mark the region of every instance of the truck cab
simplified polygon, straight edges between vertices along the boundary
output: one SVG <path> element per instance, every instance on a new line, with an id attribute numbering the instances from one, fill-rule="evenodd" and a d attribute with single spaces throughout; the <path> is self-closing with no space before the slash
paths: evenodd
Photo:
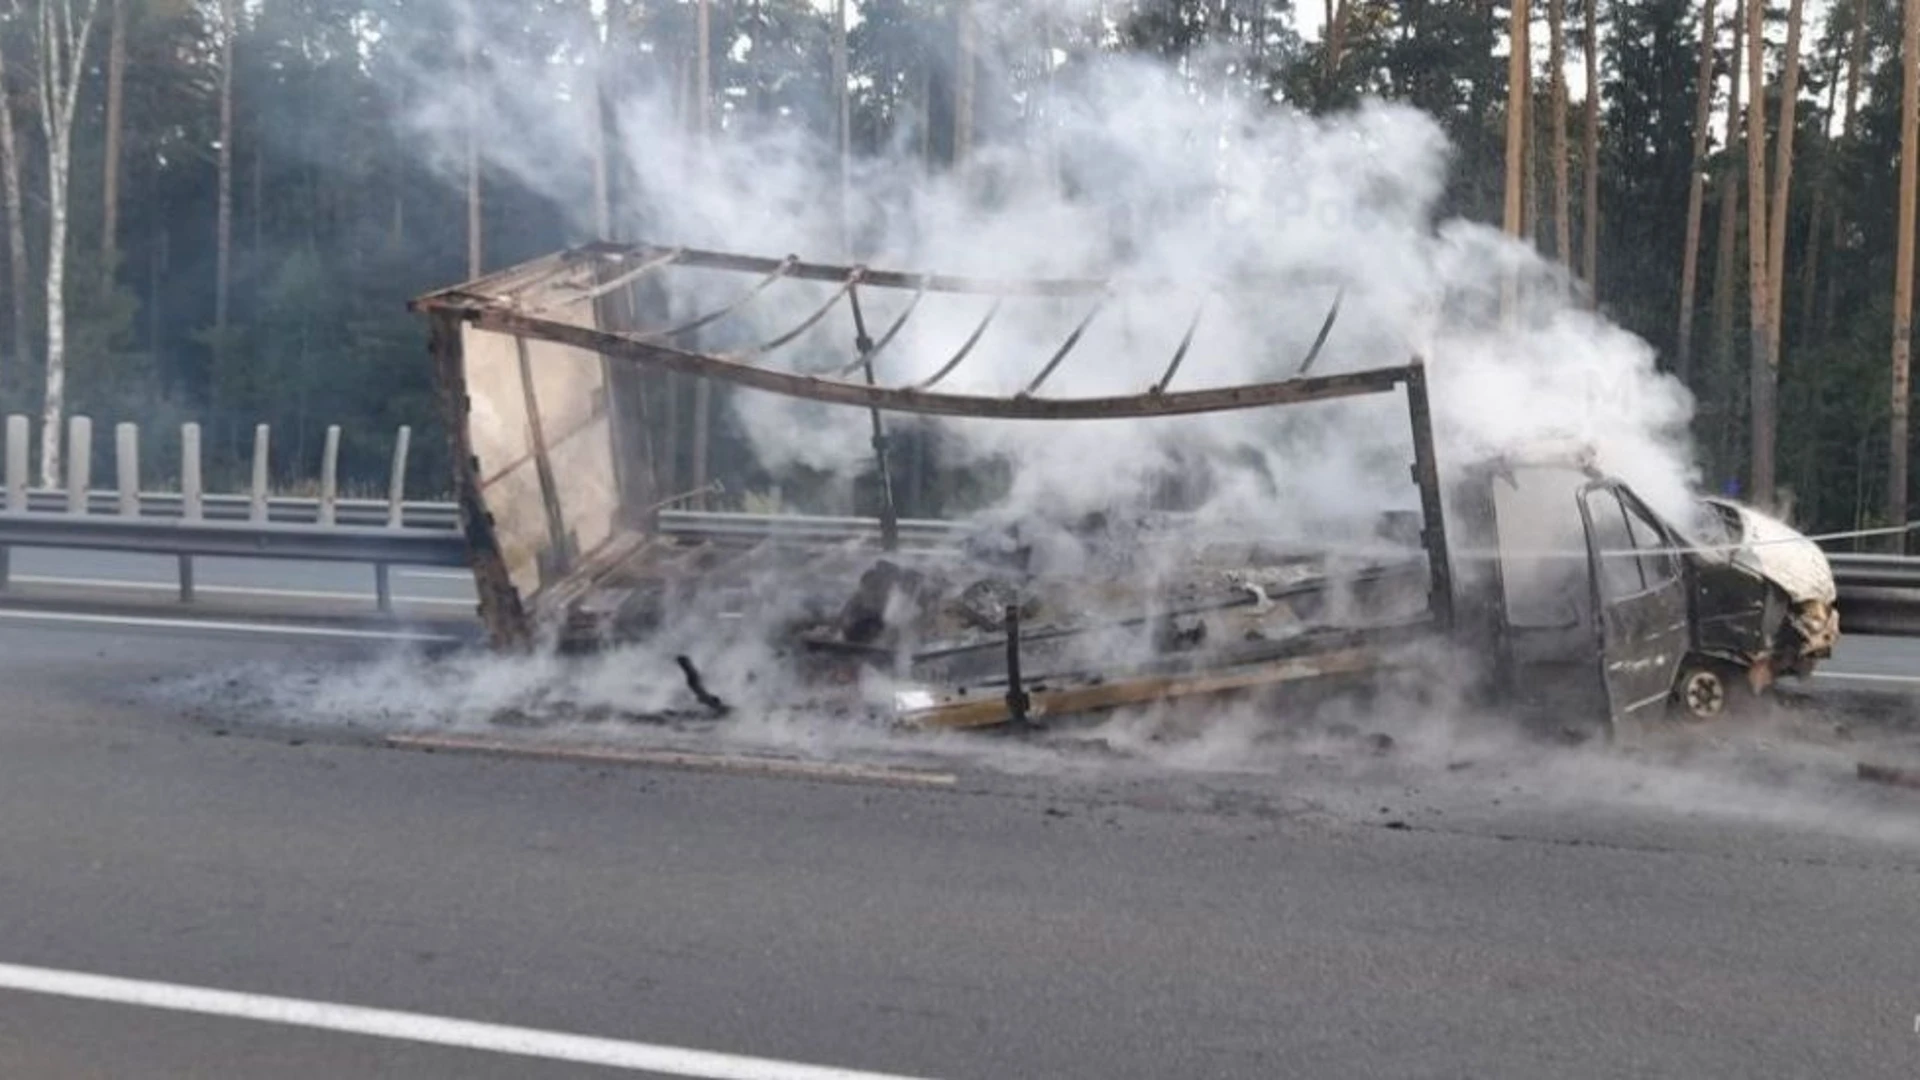
<path id="1" fill-rule="evenodd" d="M 1542 717 L 1604 716 L 1612 726 L 1674 717 L 1709 718 L 1765 691 L 1783 676 L 1805 677 L 1831 650 L 1839 630 L 1832 571 L 1819 547 L 1784 523 L 1730 499 L 1697 499 L 1689 521 L 1662 516 L 1625 482 L 1598 469 L 1593 453 L 1582 448 L 1488 459 L 1465 469 L 1452 494 L 1460 628 L 1490 659 L 1491 690 L 1498 699 Z"/>

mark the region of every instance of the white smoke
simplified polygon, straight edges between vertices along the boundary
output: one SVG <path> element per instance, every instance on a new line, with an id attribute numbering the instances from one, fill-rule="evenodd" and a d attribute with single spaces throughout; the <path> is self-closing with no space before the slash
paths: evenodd
<path id="1" fill-rule="evenodd" d="M 567 211 L 578 239 L 595 233 L 591 162 L 606 145 L 621 203 L 614 229 L 624 237 L 750 253 L 1004 278 L 1110 278 L 1120 292 L 1046 386 L 1047 396 L 1138 394 L 1158 380 L 1203 295 L 1213 294 L 1176 386 L 1195 389 L 1292 376 L 1341 288 L 1341 311 L 1315 373 L 1398 365 L 1417 355 L 1430 365 L 1443 467 L 1541 439 L 1583 438 L 1661 511 L 1681 516 L 1695 475 L 1686 428 L 1693 404 L 1679 382 L 1656 372 L 1651 347 L 1582 307 L 1560 271 L 1523 244 L 1475 222 L 1434 220 L 1452 157 L 1435 120 L 1405 106 L 1373 100 L 1326 118 L 1237 98 L 1197 95 L 1187 75 L 1155 59 L 1108 54 L 1054 86 L 1045 129 L 1001 141 L 985 130 L 967 169 L 930 176 L 916 155 L 857 162 L 847 200 L 852 251 L 843 246 L 838 172 L 831 148 L 799 126 L 736 123 L 704 140 L 690 133 L 664 88 L 638 89 L 613 102 L 613 139 L 603 145 L 590 108 L 591 59 L 475 68 L 480 154 L 493 174 L 545 196 Z M 1339 518 L 1410 504 L 1406 410 L 1398 397 L 1179 420 L 1054 423 L 972 421 L 947 424 L 949 454 L 1013 462 L 1013 505 L 1081 511 L 1135 503 L 1147 479 L 1183 456 L 1250 450 L 1261 459 L 1290 521 Z M 743 391 L 726 398 L 754 452 L 769 469 L 798 465 L 853 474 L 869 464 L 864 416 Z M 1023 389 L 1088 308 L 1081 300 L 1011 303 L 942 390 L 1003 396 Z M 881 382 L 906 383 L 934 372 L 975 327 L 984 297 L 928 299 L 879 364 Z M 467 99 L 444 93 L 419 97 L 410 132 L 458 181 L 467 137 Z M 739 340 L 769 337 L 795 324 L 827 296 L 824 287 L 778 288 L 743 312 Z M 814 370 L 851 356 L 852 326 L 841 311 L 774 361 Z M 718 275 L 691 275 L 678 298 L 689 311 L 713 306 Z M 1519 278 L 1526 306 L 1511 324 L 1498 319 L 1502 284 Z M 868 295 L 869 325 L 886 326 L 906 298 Z M 1229 479 L 1222 497 L 1247 513 L 1248 485 Z"/>

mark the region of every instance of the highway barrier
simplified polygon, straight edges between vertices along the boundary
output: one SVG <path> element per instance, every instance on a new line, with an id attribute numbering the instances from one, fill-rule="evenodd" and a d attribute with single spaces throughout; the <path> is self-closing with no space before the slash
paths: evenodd
<path id="1" fill-rule="evenodd" d="M 29 485 L 28 419 L 18 415 L 6 418 L 4 488 L 0 488 L 0 591 L 9 586 L 10 548 L 32 547 L 112 551 L 169 556 L 178 559 L 180 599 L 194 599 L 193 560 L 198 557 L 239 557 L 370 564 L 375 568 L 377 606 L 382 613 L 392 612 L 389 566 L 404 565 L 464 568 L 469 562 L 456 504 L 406 500 L 404 486 L 411 432 L 404 426 L 396 432 L 387 498 L 339 498 L 336 482 L 339 428 L 327 429 L 317 496 L 277 496 L 269 490 L 267 464 L 270 433 L 264 424 L 256 429 L 251 488 L 243 494 L 202 492 L 198 425 L 182 425 L 179 491 L 141 490 L 137 426 L 116 425 L 115 488 L 97 491 L 91 484 L 91 420 L 70 417 L 63 489 Z M 1920 636 L 1920 557 L 1829 551 L 1838 590 L 1843 632 Z M 657 512 L 658 529 L 665 534 L 722 545 L 755 543 L 772 538 L 825 543 L 879 541 L 882 527 L 876 518 L 665 509 Z M 921 549 L 950 546 L 962 536 L 962 525 L 936 519 L 903 519 L 897 523 L 900 546 Z"/>

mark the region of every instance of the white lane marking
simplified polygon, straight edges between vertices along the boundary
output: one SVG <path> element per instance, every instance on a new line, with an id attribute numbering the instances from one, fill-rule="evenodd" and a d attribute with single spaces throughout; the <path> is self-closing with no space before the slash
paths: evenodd
<path id="1" fill-rule="evenodd" d="M 77 623 L 98 625 L 236 632 L 245 634 L 433 642 L 456 642 L 462 639 L 457 636 L 404 631 L 391 631 L 302 625 L 88 614 L 0 608 L 0 620 L 10 620 Z"/>
<path id="2" fill-rule="evenodd" d="M 0 963 L 0 989 L 345 1032 L 353 1034 L 707 1080 L 911 1080 L 900 1076 L 448 1018 L 429 1015 Z"/>
<path id="3" fill-rule="evenodd" d="M 396 569 L 397 576 L 425 579 L 462 581 L 470 583 L 474 580 L 471 572 L 459 571 L 419 569 Z"/>
<path id="4" fill-rule="evenodd" d="M 369 601 L 376 599 L 376 594 L 370 591 L 365 594 L 331 591 L 297 590 L 196 584 L 195 591 L 199 593 L 301 599 L 327 599 Z M 117 589 L 131 589 L 174 592 L 178 590 L 177 583 L 103 579 L 91 579 L 22 575 L 15 574 L 9 580 L 20 584 L 82 588 Z M 447 605 L 471 608 L 474 602 L 470 600 L 441 597 L 397 596 L 394 602 Z"/>
<path id="5" fill-rule="evenodd" d="M 1899 683 L 1920 685 L 1920 676 L 1890 675 L 1819 670 L 1814 672 L 1814 677 L 1836 680 Z"/>

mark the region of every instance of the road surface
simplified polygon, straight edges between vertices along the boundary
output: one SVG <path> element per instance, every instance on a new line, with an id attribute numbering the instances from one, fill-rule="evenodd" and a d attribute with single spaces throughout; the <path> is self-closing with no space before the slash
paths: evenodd
<path id="1" fill-rule="evenodd" d="M 930 754 L 948 784 L 849 782 L 388 749 L 367 733 L 260 714 L 248 680 L 307 669 L 349 682 L 382 663 L 383 643 L 156 627 L 0 622 L 0 1046 L 0 1076 L 787 1076 L 768 1060 L 917 1077 L 1912 1076 L 1920 1071 L 1920 793 L 1861 784 L 1812 751 L 1783 762 L 1701 750 L 1653 761 L 1494 754 L 1466 739 L 1434 758 L 1402 729 L 1403 756 L 1282 755 L 1252 768 L 1116 764 L 974 739 L 986 751 Z M 1857 674 L 1899 674 L 1906 642 L 1852 642 Z M 568 1063 L 579 1034 L 628 1068 Z M 260 584 L 314 589 L 318 571 L 282 572 Z"/>

